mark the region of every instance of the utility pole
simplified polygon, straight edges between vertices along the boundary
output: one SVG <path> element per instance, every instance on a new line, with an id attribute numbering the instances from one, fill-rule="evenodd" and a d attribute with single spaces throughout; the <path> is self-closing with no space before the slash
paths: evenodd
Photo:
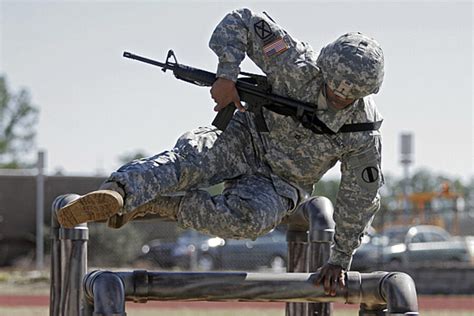
<path id="1" fill-rule="evenodd" d="M 36 196 L 36 269 L 40 271 L 44 266 L 44 178 L 45 156 L 45 151 L 38 151 L 37 161 Z"/>
<path id="2" fill-rule="evenodd" d="M 403 208 L 405 221 L 409 222 L 408 221 L 410 216 L 409 204 L 409 200 L 408 196 L 410 191 L 410 185 L 409 183 L 410 179 L 409 168 L 413 161 L 413 133 L 401 133 L 400 154 L 400 162 L 403 167 Z"/>

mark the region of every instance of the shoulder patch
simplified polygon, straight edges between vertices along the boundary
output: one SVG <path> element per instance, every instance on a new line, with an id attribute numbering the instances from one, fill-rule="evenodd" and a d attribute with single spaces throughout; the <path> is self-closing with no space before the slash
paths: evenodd
<path id="1" fill-rule="evenodd" d="M 262 19 L 254 24 L 254 30 L 257 36 L 264 41 L 270 38 L 273 34 L 272 30 L 271 30 L 270 26 L 266 21 Z"/>
<path id="2" fill-rule="evenodd" d="M 369 166 L 364 169 L 363 168 L 362 175 L 361 175 L 364 182 L 368 183 L 372 183 L 378 180 L 379 176 L 379 172 L 377 167 L 375 166 Z"/>
<path id="3" fill-rule="evenodd" d="M 287 50 L 288 46 L 284 39 L 280 37 L 274 41 L 264 46 L 263 49 L 264 54 L 268 57 L 273 57 L 271 56 L 277 55 Z"/>

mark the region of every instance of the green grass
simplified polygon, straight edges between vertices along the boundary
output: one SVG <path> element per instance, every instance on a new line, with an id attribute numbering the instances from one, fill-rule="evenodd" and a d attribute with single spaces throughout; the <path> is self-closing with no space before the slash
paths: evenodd
<path id="1" fill-rule="evenodd" d="M 272 310 L 264 310 L 260 309 L 256 311 L 248 309 L 216 310 L 200 310 L 182 309 L 178 310 L 174 309 L 164 309 L 160 310 L 156 309 L 137 309 L 131 308 L 127 310 L 127 316 L 284 316 L 284 311 Z M 0 315 L 19 316 L 45 316 L 49 315 L 48 307 L 26 308 L 10 308 L 0 307 Z M 473 311 L 429 311 L 425 312 L 421 311 L 420 316 L 473 316 Z M 336 311 L 333 316 L 357 316 L 358 314 L 357 310 L 353 310 L 349 311 Z"/>

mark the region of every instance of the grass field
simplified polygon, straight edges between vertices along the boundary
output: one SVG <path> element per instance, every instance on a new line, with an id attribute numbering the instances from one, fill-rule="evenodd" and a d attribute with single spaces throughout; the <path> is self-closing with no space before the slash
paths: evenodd
<path id="1" fill-rule="evenodd" d="M 246 309 L 218 310 L 189 310 L 185 309 L 173 310 L 167 309 L 163 310 L 151 309 L 130 309 L 126 311 L 128 316 L 284 316 L 284 311 L 272 310 L 263 310 L 259 309 L 258 311 Z M 45 316 L 49 315 L 48 308 L 4 308 L 0 307 L 0 315 L 19 316 Z M 420 316 L 473 316 L 474 312 L 472 311 L 421 311 Z M 358 310 L 347 310 L 345 311 L 335 311 L 334 316 L 358 316 Z"/>

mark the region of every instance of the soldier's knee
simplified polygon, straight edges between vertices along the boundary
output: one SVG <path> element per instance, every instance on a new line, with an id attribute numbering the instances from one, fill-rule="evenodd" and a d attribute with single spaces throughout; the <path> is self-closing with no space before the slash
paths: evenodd
<path id="1" fill-rule="evenodd" d="M 254 201 L 248 200 L 235 196 L 228 196 L 226 200 L 226 206 L 233 215 L 233 221 L 229 221 L 229 225 L 234 226 L 225 228 L 233 233 L 233 238 L 245 239 L 246 238 L 254 239 L 268 232 L 276 226 L 279 222 L 278 218 L 275 214 L 275 210 L 266 209 L 255 204 Z"/>
<path id="2" fill-rule="evenodd" d="M 249 238 L 254 239 L 268 232 L 280 222 L 284 212 L 285 211 L 273 203 L 260 203 L 254 199 L 248 199 L 236 194 L 223 194 L 213 197 L 204 191 L 195 191 L 186 195 L 181 205 L 178 217 L 178 221 L 180 225 L 187 228 L 191 228 L 224 238 L 241 239 Z"/>

